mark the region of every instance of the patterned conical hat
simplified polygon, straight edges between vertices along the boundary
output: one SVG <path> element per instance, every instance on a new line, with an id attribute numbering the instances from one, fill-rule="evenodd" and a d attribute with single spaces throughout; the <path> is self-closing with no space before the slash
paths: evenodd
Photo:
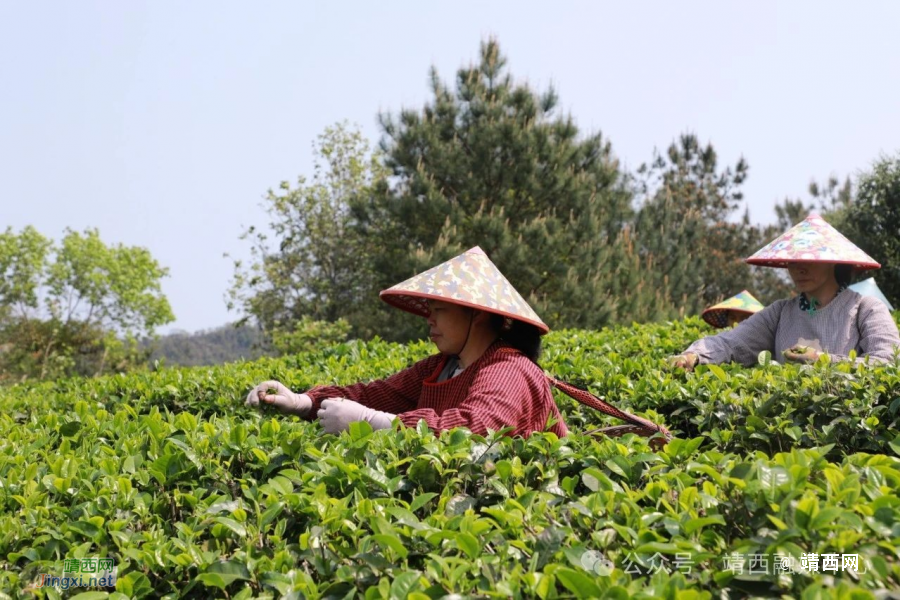
<path id="1" fill-rule="evenodd" d="M 804 220 L 762 248 L 745 261 L 750 264 L 774 267 L 786 267 L 789 262 L 848 264 L 862 270 L 881 268 L 879 264 L 825 221 L 818 214 L 811 214 Z"/>
<path id="2" fill-rule="evenodd" d="M 751 315 L 763 309 L 764 305 L 761 303 L 746 290 L 711 307 L 703 311 L 702 318 L 711 325 L 718 328 L 723 328 L 727 326 L 729 312 L 741 313 Z"/>
<path id="3" fill-rule="evenodd" d="M 408 312 L 425 317 L 430 314 L 426 300 L 438 300 L 482 310 L 525 322 L 536 326 L 543 335 L 550 330 L 480 248 L 475 247 L 454 258 L 415 276 L 380 293 L 380 297 L 389 304 Z"/>
<path id="4" fill-rule="evenodd" d="M 892 311 L 893 307 L 878 286 L 874 278 L 870 277 L 869 278 L 849 286 L 850 289 L 864 296 L 870 296 L 878 299 L 881 301 Z"/>

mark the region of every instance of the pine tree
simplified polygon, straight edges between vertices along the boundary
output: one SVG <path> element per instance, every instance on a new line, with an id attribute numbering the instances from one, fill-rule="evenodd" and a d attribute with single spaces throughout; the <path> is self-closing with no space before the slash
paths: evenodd
<path id="1" fill-rule="evenodd" d="M 480 63 L 459 70 L 453 90 L 431 70 L 431 99 L 422 110 L 404 110 L 398 115 L 381 115 L 384 136 L 382 147 L 393 181 L 356 207 L 365 234 L 385 241 L 375 272 L 382 274 L 384 288 L 479 244 L 551 327 L 599 327 L 618 318 L 618 298 L 624 284 L 620 270 L 627 257 L 618 239 L 632 216 L 630 192 L 609 144 L 599 133 L 582 136 L 571 116 L 560 114 L 558 96 L 552 88 L 541 93 L 513 79 L 495 39 L 482 43 Z M 382 311 L 380 328 L 389 338 L 415 335 L 415 322 L 395 316 L 395 311 Z"/>
<path id="2" fill-rule="evenodd" d="M 733 219 L 734 214 L 744 205 L 741 188 L 750 168 L 743 158 L 733 166 L 720 170 L 717 155 L 711 144 L 702 147 L 695 135 L 685 134 L 670 146 L 665 154 L 656 153 L 652 163 L 639 168 L 638 200 L 639 207 L 635 222 L 635 233 L 642 256 L 652 257 L 657 286 L 666 291 L 681 314 L 695 314 L 711 304 L 746 289 L 769 299 L 782 296 L 785 290 L 778 275 L 748 266 L 743 260 L 765 243 L 763 231 L 751 225 L 746 209 L 741 219 Z"/>

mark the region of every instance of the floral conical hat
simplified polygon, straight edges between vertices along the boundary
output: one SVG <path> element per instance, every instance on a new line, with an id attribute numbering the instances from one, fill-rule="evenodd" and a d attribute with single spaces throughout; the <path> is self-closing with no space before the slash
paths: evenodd
<path id="1" fill-rule="evenodd" d="M 789 262 L 848 264 L 862 270 L 880 268 L 880 264 L 869 256 L 830 225 L 817 214 L 811 214 L 805 219 L 749 257 L 746 262 L 750 264 L 775 267 L 786 267 Z"/>
<path id="2" fill-rule="evenodd" d="M 437 300 L 474 308 L 525 322 L 537 327 L 543 335 L 550 330 L 481 249 L 477 246 L 452 259 L 415 276 L 380 293 L 380 297 L 389 304 L 408 312 L 425 317 L 430 314 L 426 300 Z"/>
<path id="3" fill-rule="evenodd" d="M 718 328 L 723 328 L 727 326 L 729 312 L 736 312 L 751 315 L 763 309 L 765 306 L 754 297 L 746 289 L 738 294 L 704 310 L 702 314 L 702 318 L 711 325 Z"/>

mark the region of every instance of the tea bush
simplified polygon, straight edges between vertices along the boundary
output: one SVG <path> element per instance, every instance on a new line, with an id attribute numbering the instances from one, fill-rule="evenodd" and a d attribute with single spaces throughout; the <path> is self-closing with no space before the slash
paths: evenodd
<path id="1" fill-rule="evenodd" d="M 668 425 L 677 435 L 661 452 L 652 452 L 647 440 L 631 435 L 614 441 L 578 433 L 613 422 L 560 394 L 556 395 L 572 435 L 535 434 L 526 440 L 495 434 L 481 437 L 460 429 L 437 436 L 424 427 L 374 432 L 364 423 L 339 436 L 323 434 L 317 424 L 244 407 L 246 390 L 263 379 L 277 378 L 297 390 L 328 381 L 346 383 L 386 376 L 433 352 L 431 344 L 346 343 L 284 358 L 206 368 L 174 369 L 0 389 L 0 587 L 5 597 L 77 598 L 345 598 L 531 597 L 694 598 L 760 596 L 871 598 L 900 585 L 897 545 L 900 540 L 900 439 L 897 435 L 900 376 L 897 365 L 777 365 L 700 367 L 692 374 L 665 370 L 665 358 L 710 331 L 698 318 L 679 322 L 595 331 L 561 331 L 548 335 L 542 367 L 621 406 Z M 116 589 L 61 590 L 35 586 L 42 573 L 62 574 L 64 559 L 113 557 L 119 570 Z M 820 561 L 823 568 L 792 572 L 772 568 L 780 556 Z M 828 557 L 858 554 L 858 568 L 824 569 Z"/>

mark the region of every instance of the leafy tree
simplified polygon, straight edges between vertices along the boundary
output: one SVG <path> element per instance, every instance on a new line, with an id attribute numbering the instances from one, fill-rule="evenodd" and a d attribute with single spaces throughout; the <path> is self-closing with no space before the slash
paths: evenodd
<path id="1" fill-rule="evenodd" d="M 308 350 L 315 346 L 324 347 L 336 345 L 346 340 L 351 330 L 350 324 L 344 319 L 340 318 L 333 322 L 323 321 L 317 321 L 306 315 L 295 323 L 294 329 L 290 331 L 276 330 L 272 337 L 272 344 L 279 354 L 283 355 L 294 354 Z"/>
<path id="2" fill-rule="evenodd" d="M 361 230 L 382 249 L 374 259 L 378 288 L 391 286 L 472 246 L 480 245 L 550 326 L 599 327 L 617 318 L 620 281 L 615 271 L 625 256 L 619 237 L 631 217 L 631 196 L 608 141 L 598 134 L 582 136 L 571 116 L 560 113 L 558 96 L 552 88 L 540 92 L 514 80 L 495 39 L 482 44 L 479 63 L 458 70 L 453 89 L 431 70 L 431 98 L 421 110 L 405 109 L 397 115 L 384 114 L 379 118 L 385 135 L 381 145 L 391 177 L 375 188 L 375 193 L 354 203 Z M 421 332 L 421 324 L 387 308 L 373 307 L 371 329 L 390 339 L 405 339 Z"/>
<path id="3" fill-rule="evenodd" d="M 900 305 L 900 153 L 893 156 L 884 156 L 877 160 L 871 169 L 862 173 L 857 181 L 855 198 L 849 202 L 841 223 L 841 231 L 871 256 L 882 264 L 882 268 L 875 272 L 879 287 L 894 305 Z"/>
<path id="4" fill-rule="evenodd" d="M 161 267 L 145 248 L 117 245 L 108 247 L 100 238 L 97 229 L 88 229 L 82 234 L 69 230 L 62 240 L 54 261 L 47 267 L 47 307 L 52 317 L 63 322 L 78 321 L 130 337 L 153 331 L 158 326 L 173 321 L 174 317 L 167 299 L 162 295 L 160 279 L 168 274 L 168 269 Z"/>
<path id="5" fill-rule="evenodd" d="M 88 229 L 83 233 L 68 230 L 58 248 L 30 226 L 16 234 L 10 227 L 0 236 L 0 325 L 0 379 L 52 378 L 76 374 L 92 374 L 127 368 L 144 361 L 136 342 L 137 335 L 151 334 L 156 327 L 174 320 L 170 306 L 161 292 L 160 280 L 168 271 L 159 266 L 146 249 L 119 245 L 108 246 L 101 241 L 97 230 Z"/>
<path id="6" fill-rule="evenodd" d="M 0 235 L 0 312 L 0 316 L 10 316 L 13 312 L 23 315 L 38 308 L 38 290 L 42 282 L 45 267 L 52 242 L 40 234 L 35 228 L 28 226 L 23 229 L 21 233 L 15 234 L 10 227 Z"/>
<path id="7" fill-rule="evenodd" d="M 266 229 L 250 226 L 241 237 L 252 242 L 250 265 L 235 260 L 235 274 L 229 293 L 229 308 L 242 310 L 246 318 L 254 318 L 268 335 L 288 335 L 294 331 L 294 324 L 304 317 L 319 321 L 333 321 L 367 311 L 373 302 L 373 268 L 368 258 L 379 252 L 355 227 L 350 201 L 363 195 L 387 175 L 360 132 L 342 123 L 326 129 L 314 145 L 314 174 L 310 181 L 301 176 L 295 188 L 286 182 L 267 194 L 265 205 L 271 221 Z M 276 249 L 270 246 L 271 241 L 277 243 Z"/>

